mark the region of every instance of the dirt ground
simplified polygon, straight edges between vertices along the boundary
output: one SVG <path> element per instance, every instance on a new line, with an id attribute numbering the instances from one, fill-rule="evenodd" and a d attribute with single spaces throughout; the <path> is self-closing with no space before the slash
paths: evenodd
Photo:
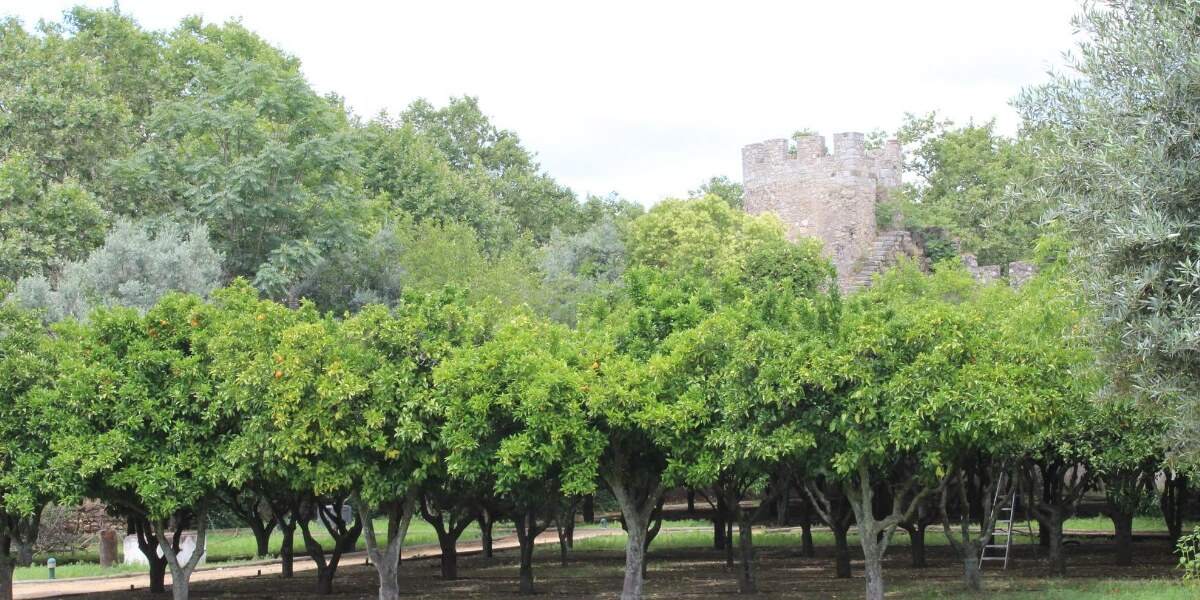
<path id="1" fill-rule="evenodd" d="M 853 561 L 854 577 L 848 580 L 834 579 L 833 547 L 818 547 L 816 558 L 804 558 L 796 548 L 760 548 L 759 598 L 861 598 L 864 586 L 861 560 Z M 441 581 L 437 559 L 406 560 L 401 569 L 402 596 L 418 598 L 512 598 L 517 596 L 517 553 L 508 550 L 489 560 L 476 556 L 460 557 L 459 581 Z M 651 549 L 646 589 L 647 598 L 705 598 L 736 595 L 735 571 L 725 566 L 723 553 L 711 550 L 656 550 Z M 534 573 L 540 598 L 619 598 L 624 555 L 618 551 L 572 552 L 569 567 L 560 566 L 556 546 L 549 545 L 538 548 Z M 1084 537 L 1068 545 L 1068 579 L 1124 578 L 1137 579 L 1177 577 L 1176 562 L 1163 539 L 1145 539 L 1135 542 L 1136 567 L 1113 567 L 1113 542 L 1101 537 Z M 899 544 L 888 550 L 884 576 L 890 598 L 924 598 L 958 591 L 962 569 L 946 547 L 928 547 L 928 569 L 911 569 L 908 547 Z M 331 597 L 316 595 L 315 571 L 300 571 L 290 581 L 264 571 L 263 575 L 193 582 L 191 597 L 201 599 L 287 599 L 312 600 Z M 1046 564 L 1035 556 L 1035 546 L 1015 546 L 1013 563 L 1006 572 L 990 565 L 984 571 L 985 588 L 997 591 L 1038 590 L 1045 585 Z M 340 567 L 335 582 L 334 598 L 371 600 L 377 597 L 376 572 L 359 558 Z M 105 600 L 163 598 L 141 590 L 51 596 Z"/>

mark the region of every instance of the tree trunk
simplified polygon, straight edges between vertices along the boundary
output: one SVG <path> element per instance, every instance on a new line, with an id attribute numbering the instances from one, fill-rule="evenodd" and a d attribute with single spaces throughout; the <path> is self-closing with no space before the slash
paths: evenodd
<path id="1" fill-rule="evenodd" d="M 16 565 L 7 556 L 0 560 L 0 600 L 13 600 L 13 571 Z"/>
<path id="2" fill-rule="evenodd" d="M 733 533 L 734 519 L 728 517 L 725 522 L 725 532 L 724 536 L 725 542 L 725 549 L 726 567 L 732 569 L 735 564 L 734 540 Z"/>
<path id="3" fill-rule="evenodd" d="M 16 562 L 16 566 L 27 567 L 31 567 L 33 560 L 33 551 L 39 534 L 42 509 L 38 508 L 33 515 L 21 520 L 25 525 L 25 531 L 18 537 L 17 542 L 18 550 Z"/>
<path id="4" fill-rule="evenodd" d="M 844 527 L 830 524 L 831 526 L 835 540 L 835 544 L 836 578 L 851 578 L 851 564 L 848 540 L 848 534 L 849 526 Z"/>
<path id="5" fill-rule="evenodd" d="M 441 554 L 440 560 L 441 576 L 444 581 L 452 581 L 457 580 L 457 540 L 439 535 L 439 546 Z"/>
<path id="6" fill-rule="evenodd" d="M 318 573 L 318 594 L 323 595 L 333 594 L 333 583 L 343 550 L 348 544 L 348 540 L 356 540 L 364 526 L 363 517 L 370 518 L 359 511 L 355 511 L 354 524 L 348 528 L 341 517 L 341 503 L 333 506 L 333 510 L 328 510 L 320 503 L 315 508 L 319 517 L 317 521 L 321 523 L 332 538 L 332 549 L 327 558 L 324 549 L 311 533 L 311 521 L 302 515 L 297 521 L 303 536 L 306 550 L 316 565 Z M 319 502 L 319 499 L 313 498 L 309 502 Z"/>
<path id="7" fill-rule="evenodd" d="M 714 530 L 713 547 L 717 550 L 724 550 L 726 547 L 726 509 L 724 500 L 718 497 L 713 518 Z"/>
<path id="8" fill-rule="evenodd" d="M 478 522 L 480 528 L 482 553 L 483 557 L 489 559 L 493 557 L 493 538 L 492 531 L 494 523 L 488 515 L 480 515 Z"/>
<path id="9" fill-rule="evenodd" d="M 573 539 L 575 516 L 580 501 L 579 497 L 561 500 L 555 507 L 555 527 L 559 543 L 560 555 L 560 563 L 562 567 L 568 567 L 568 551 L 573 545 Z"/>
<path id="10" fill-rule="evenodd" d="M 149 589 L 150 593 L 165 593 L 165 575 L 167 567 L 165 559 L 158 557 L 156 552 L 155 557 L 150 559 L 149 570 Z"/>
<path id="11" fill-rule="evenodd" d="M 1164 486 L 1164 490 L 1160 498 L 1160 506 L 1167 526 L 1172 548 L 1176 546 L 1182 534 L 1183 517 L 1187 488 L 1187 480 L 1185 475 L 1168 473 Z"/>
<path id="12" fill-rule="evenodd" d="M 812 507 L 809 501 L 805 498 L 802 508 L 800 525 L 802 530 L 802 556 L 809 558 L 815 557 L 815 550 L 812 534 Z"/>
<path id="13" fill-rule="evenodd" d="M 588 524 L 592 524 L 595 522 L 594 499 L 594 495 L 590 494 L 584 497 L 582 505 L 582 517 L 584 522 Z"/>
<path id="14" fill-rule="evenodd" d="M 1066 560 L 1063 533 L 1063 521 L 1061 508 L 1054 506 L 1052 518 L 1044 524 L 1049 540 L 1049 571 L 1051 575 L 1066 576 Z"/>
<path id="15" fill-rule="evenodd" d="M 188 600 L 191 575 L 205 554 L 207 526 L 207 504 L 202 504 L 196 515 L 196 534 L 194 550 L 186 563 L 179 562 L 180 539 L 189 519 L 178 515 L 175 519 L 174 533 L 170 542 L 166 539 L 170 521 L 165 518 L 157 520 L 157 536 L 158 544 L 169 567 L 172 575 L 172 593 L 174 600 Z"/>
<path id="16" fill-rule="evenodd" d="M 926 526 L 919 523 L 915 523 L 903 527 L 909 533 L 910 541 L 911 565 L 914 568 L 925 568 L 927 565 L 925 548 Z"/>
<path id="17" fill-rule="evenodd" d="M 531 514 L 517 515 L 516 527 L 520 549 L 519 593 L 523 595 L 530 595 L 535 592 L 532 565 L 534 549 L 534 539 L 537 534 L 534 522 L 535 517 Z"/>
<path id="18" fill-rule="evenodd" d="M 694 488 L 689 487 L 687 493 L 687 513 L 690 517 L 695 515 L 695 500 L 696 492 Z"/>
<path id="19" fill-rule="evenodd" d="M 790 521 L 790 485 L 781 491 L 776 499 L 776 524 L 780 527 L 785 527 L 789 525 Z"/>
<path id="20" fill-rule="evenodd" d="M 272 532 L 272 528 L 265 525 L 259 521 L 251 521 L 249 524 L 255 537 L 256 547 L 256 558 L 268 557 L 270 549 L 269 542 Z"/>
<path id="21" fill-rule="evenodd" d="M 414 513 L 415 499 L 411 496 L 385 503 L 381 507 L 387 515 L 386 546 L 379 548 L 373 521 L 370 517 L 372 507 L 362 500 L 356 491 L 352 496 L 353 509 L 357 514 L 367 516 L 359 519 L 366 534 L 366 547 L 368 555 L 377 572 L 379 583 L 378 600 L 398 600 L 399 596 L 398 574 L 400 562 L 401 549 Z"/>
<path id="22" fill-rule="evenodd" d="M 754 555 L 752 535 L 752 524 L 750 515 L 739 508 L 738 512 L 743 513 L 738 520 L 739 530 L 740 551 L 739 594 L 753 594 L 757 593 L 754 569 Z"/>
<path id="23" fill-rule="evenodd" d="M 1116 553 L 1116 566 L 1130 566 L 1134 565 L 1132 547 L 1132 530 L 1133 514 L 1123 512 L 1111 511 L 1110 517 L 1114 524 L 1115 531 Z"/>
<path id="24" fill-rule="evenodd" d="M 568 554 L 568 538 L 567 527 L 557 520 L 556 521 L 556 531 L 559 543 L 560 563 L 560 567 L 569 567 Z"/>
<path id="25" fill-rule="evenodd" d="M 13 600 L 13 571 L 16 565 L 11 554 L 12 538 L 7 534 L 0 532 L 0 600 Z"/>
<path id="26" fill-rule="evenodd" d="M 973 551 L 977 544 L 964 544 L 963 569 L 964 585 L 967 590 L 971 592 L 980 592 L 982 588 L 979 555 Z"/>
<path id="27" fill-rule="evenodd" d="M 294 572 L 294 534 L 297 526 L 294 518 L 290 524 L 284 523 L 280 524 L 282 535 L 280 556 L 281 564 L 281 577 L 285 579 L 292 579 Z"/>
<path id="28" fill-rule="evenodd" d="M 645 570 L 646 534 L 648 527 L 648 519 L 642 520 L 635 515 L 631 517 L 627 516 L 625 521 L 627 528 L 626 562 L 621 600 L 641 600 L 643 594 Z"/>
<path id="29" fill-rule="evenodd" d="M 335 570 L 327 566 L 318 566 L 318 595 L 332 595 Z"/>
<path id="30" fill-rule="evenodd" d="M 143 517 L 131 517 L 130 521 L 131 527 L 137 536 L 138 548 L 147 559 L 149 575 L 149 592 L 154 593 L 165 593 L 165 576 L 167 565 L 166 557 L 160 557 L 158 551 L 158 543 L 149 521 Z"/>
<path id="31" fill-rule="evenodd" d="M 866 556 L 865 564 L 866 578 L 866 600 L 883 600 L 884 596 L 883 573 L 882 561 L 880 556 Z"/>
<path id="32" fill-rule="evenodd" d="M 623 526 L 627 532 L 625 569 L 621 596 L 622 600 L 639 600 L 643 598 L 646 573 L 646 553 L 651 539 L 661 525 L 664 486 L 660 482 L 651 486 L 645 483 L 627 488 L 621 478 L 623 471 L 617 471 L 610 474 L 607 480 L 616 498 L 622 514 Z M 657 512 L 658 521 L 652 532 L 650 525 Z"/>

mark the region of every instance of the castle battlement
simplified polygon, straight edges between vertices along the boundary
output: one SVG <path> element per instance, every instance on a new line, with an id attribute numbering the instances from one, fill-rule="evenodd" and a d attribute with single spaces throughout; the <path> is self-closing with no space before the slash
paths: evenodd
<path id="1" fill-rule="evenodd" d="M 770 212 L 777 214 L 788 228 L 789 238 L 812 236 L 822 240 L 841 277 L 849 275 L 859 260 L 864 257 L 876 235 L 875 204 L 885 198 L 890 190 L 900 185 L 903 166 L 901 143 L 892 139 L 879 148 L 868 148 L 863 133 L 848 132 L 833 135 L 833 153 L 828 151 L 825 138 L 819 135 L 797 136 L 791 141 L 781 138 L 748 145 L 743 148 L 743 178 L 746 211 L 755 214 Z"/>

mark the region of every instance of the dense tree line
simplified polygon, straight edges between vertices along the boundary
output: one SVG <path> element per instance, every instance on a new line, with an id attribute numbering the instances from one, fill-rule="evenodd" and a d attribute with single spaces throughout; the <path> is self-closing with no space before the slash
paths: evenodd
<path id="1" fill-rule="evenodd" d="M 31 30 L 9 17 L 0 26 L 0 281 L 42 277 L 57 291 L 68 264 L 82 262 L 110 236 L 130 237 L 114 224 L 130 222 L 150 232 L 171 226 L 202 226 L 219 260 L 218 282 L 225 284 L 244 276 L 265 294 L 295 306 L 301 297 L 313 299 L 324 309 L 340 311 L 398 299 L 397 289 L 432 284 L 444 265 L 428 264 L 439 248 L 465 246 L 452 264 L 474 269 L 479 282 L 514 282 L 509 290 L 491 289 L 496 295 L 553 309 L 551 298 L 528 284 L 541 278 L 535 248 L 588 231 L 604 219 L 620 220 L 641 206 L 616 198 L 579 200 L 545 173 L 514 132 L 493 125 L 474 97 L 454 98 L 442 108 L 420 99 L 394 118 L 384 113 L 365 121 L 347 112 L 340 97 L 318 95 L 300 73 L 300 62 L 234 22 L 217 25 L 189 17 L 172 31 L 147 31 L 118 10 L 77 7 L 67 12 L 62 23 L 40 23 Z"/>
<path id="2" fill-rule="evenodd" d="M 960 268 L 924 275 L 911 266 L 896 269 L 869 291 L 842 299 L 818 244 L 790 244 L 773 218 L 746 216 L 716 197 L 661 204 L 631 226 L 657 232 L 674 222 L 676 243 L 665 248 L 637 235 L 620 286 L 585 303 L 574 328 L 451 285 L 430 293 L 407 291 L 389 305 L 371 304 L 354 313 L 326 313 L 305 299 L 297 308 L 266 298 L 242 279 L 208 297 L 170 293 L 147 308 L 99 307 L 83 322 L 68 318 L 47 328 L 33 312 L 5 304 L 4 401 L 31 440 L 12 448 L 5 490 L 6 534 L 19 544 L 28 541 L 21 524 L 49 501 L 96 497 L 135 523 L 159 590 L 169 568 L 176 597 L 186 597 L 190 564 L 176 560 L 179 531 L 194 527 L 203 541 L 207 512 L 217 503 L 251 499 L 288 532 L 299 528 L 308 552 L 318 562 L 320 590 L 331 592 L 340 556 L 362 532 L 380 577 L 381 598 L 397 597 L 398 558 L 408 524 L 417 513 L 434 525 L 448 550 L 467 525 L 483 516 L 512 519 L 521 544 L 521 591 L 533 591 L 532 543 L 538 532 L 571 520 L 580 498 L 604 487 L 616 497 L 628 535 L 625 597 L 641 597 L 646 556 L 665 489 L 688 485 L 720 497 L 738 531 L 740 588 L 755 591 L 752 523 L 758 516 L 741 501 L 757 498 L 764 511 L 782 479 L 803 490 L 830 524 L 839 504 L 852 512 L 867 561 L 869 596 L 883 591 L 882 557 L 896 527 L 910 522 L 923 502 L 949 522 L 959 496 L 1006 473 L 1001 500 L 1025 477 L 1057 478 L 1056 465 L 1088 465 L 1089 478 L 1159 469 L 1152 444 L 1138 460 L 1103 453 L 1133 433 L 1118 425 L 1130 415 L 1099 412 L 1088 402 L 1096 379 L 1075 296 L 1054 267 L 1017 292 L 1004 285 L 979 286 Z M 1061 559 L 1061 524 L 1077 499 L 1074 488 L 1046 501 L 1045 522 Z M 964 566 L 976 565 L 980 544 L 961 531 Z M 356 509 L 349 523 L 336 510 L 313 522 L 313 513 L 345 504 Z M 311 528 L 325 522 L 334 544 L 323 548 Z M 452 551 L 444 560 L 443 576 L 457 576 Z M 386 518 L 386 533 L 374 531 L 374 514 Z M 978 587 L 978 571 L 967 570 L 967 584 Z M 709 257 L 711 239 L 727 251 Z"/>
<path id="3" fill-rule="evenodd" d="M 979 589 L 980 536 L 1018 489 L 1046 533 L 1053 573 L 1067 569 L 1061 527 L 1087 492 L 1102 482 L 1118 534 L 1118 562 L 1128 564 L 1131 518 L 1167 457 L 1162 435 L 1171 431 L 1177 458 L 1194 454 L 1195 250 L 1190 101 L 1191 62 L 1178 58 L 1198 20 L 1183 8 L 1119 1 L 1087 18 L 1097 42 L 1081 58 L 1082 84 L 1063 79 L 1029 93 L 1021 142 L 997 136 L 992 125 L 957 127 L 934 118 L 911 118 L 901 132 L 918 147 L 911 166 L 920 179 L 897 202 L 917 226 L 942 228 L 991 261 L 1037 256 L 1042 273 L 1022 289 L 976 284 L 962 268 L 943 262 L 931 276 L 903 264 L 854 297 L 842 298 L 817 244 L 787 242 L 776 219 L 742 214 L 740 188 L 724 177 L 703 182 L 690 200 L 666 200 L 648 212 L 616 196 L 578 200 L 539 168 L 516 134 L 491 124 L 474 98 L 455 98 L 442 108 L 420 100 L 398 115 L 361 120 L 305 83 L 297 61 L 234 22 L 216 26 L 191 17 L 169 32 L 147 32 L 117 10 L 72 9 L 61 24 L 0 23 L 0 289 L 0 548 L 0 597 L 11 597 L 12 567 L 28 555 L 43 506 L 97 497 L 131 524 L 159 592 L 170 569 L 175 597 L 185 599 L 196 560 L 178 561 L 181 532 L 196 529 L 201 547 L 213 506 L 225 504 L 248 521 L 264 554 L 273 528 L 282 530 L 286 577 L 296 529 L 318 567 L 318 588 L 331 593 L 341 556 L 364 533 L 383 599 L 398 597 L 399 556 L 410 520 L 420 514 L 439 534 L 443 578 L 457 577 L 454 543 L 470 523 L 479 522 L 488 549 L 492 523 L 512 520 L 521 545 L 520 591 L 534 591 L 532 540 L 553 525 L 566 544 L 580 499 L 604 488 L 616 498 L 628 534 L 623 598 L 640 598 L 665 490 L 682 485 L 713 497 L 720 542 L 737 555 L 740 591 L 756 591 L 752 525 L 779 499 L 797 490 L 838 539 L 838 576 L 849 576 L 848 530 L 856 526 L 866 563 L 868 598 L 884 594 L 882 559 L 897 527 L 912 532 L 917 563 L 926 526 L 939 522 L 963 560 L 965 586 Z M 1066 233 L 1044 236 L 1033 226 L 1059 194 Z M 1144 61 L 1160 69 L 1165 91 L 1127 75 Z M 1014 199 L 1012 186 L 1033 178 L 1050 193 Z M 1167 498 L 1187 479 L 1170 469 Z M 334 542 L 324 548 L 312 528 L 326 527 Z"/>

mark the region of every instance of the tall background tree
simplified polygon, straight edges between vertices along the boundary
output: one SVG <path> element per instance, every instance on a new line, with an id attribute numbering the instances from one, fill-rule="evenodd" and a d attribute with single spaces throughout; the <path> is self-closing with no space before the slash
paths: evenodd
<path id="1" fill-rule="evenodd" d="M 1023 141 L 997 132 L 994 120 L 979 125 L 973 122 L 958 126 L 934 112 L 919 116 L 908 114 L 895 136 L 907 145 L 906 171 L 915 178 L 877 208 L 877 217 L 884 228 L 902 225 L 917 231 L 925 241 L 925 255 L 935 260 L 955 256 L 949 240 L 957 239 L 963 252 L 976 253 L 981 264 L 1007 265 L 1010 261 L 1031 258 L 1043 209 L 1040 203 L 1013 201 L 1011 190 L 1026 181 L 1033 171 L 1034 158 Z"/>
<path id="2" fill-rule="evenodd" d="M 1171 409 L 1173 457 L 1191 464 L 1200 461 L 1200 309 L 1200 177 L 1200 145 L 1200 97 L 1194 92 L 1200 81 L 1200 8 L 1194 4 L 1145 0 L 1114 0 L 1088 8 L 1075 24 L 1086 34 L 1066 71 L 1044 85 L 1026 90 L 1017 102 L 1029 128 L 1038 138 L 1041 195 L 1057 203 L 1056 216 L 1069 227 L 1076 249 L 1074 256 L 1103 331 L 1101 340 L 1112 393 Z"/>

